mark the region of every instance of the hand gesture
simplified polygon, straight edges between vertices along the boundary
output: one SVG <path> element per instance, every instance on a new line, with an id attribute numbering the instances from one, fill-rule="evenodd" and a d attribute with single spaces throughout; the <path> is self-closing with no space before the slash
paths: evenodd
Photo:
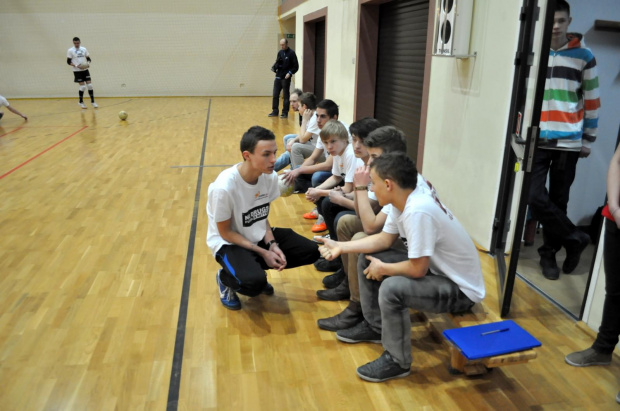
<path id="1" fill-rule="evenodd" d="M 366 276 L 367 279 L 372 280 L 381 281 L 385 275 L 380 274 L 383 268 L 383 262 L 375 257 L 366 255 L 366 259 L 370 261 L 369 265 L 363 272 Z"/>
<path id="2" fill-rule="evenodd" d="M 344 198 L 345 200 L 345 195 L 343 191 L 342 191 L 340 187 L 337 187 L 329 191 L 329 198 L 331 203 L 338 205 L 342 205 Z"/>
<path id="3" fill-rule="evenodd" d="M 586 158 L 590 155 L 591 151 L 591 149 L 587 147 L 583 146 L 582 146 L 579 154 L 579 158 Z"/>
<path id="4" fill-rule="evenodd" d="M 295 142 L 295 138 L 292 138 L 287 141 L 286 150 L 286 151 L 291 152 L 292 146 L 296 141 Z"/>
<path id="5" fill-rule="evenodd" d="M 370 167 L 366 165 L 359 167 L 355 171 L 354 175 L 353 180 L 355 186 L 369 186 L 367 185 L 371 183 L 370 174 Z"/>
<path id="6" fill-rule="evenodd" d="M 311 202 L 315 202 L 319 200 L 321 196 L 320 194 L 320 190 L 316 188 L 312 187 L 307 190 L 305 195 L 307 200 Z"/>
<path id="7" fill-rule="evenodd" d="M 313 110 L 309 109 L 305 109 L 302 116 L 302 121 L 304 121 L 308 122 L 312 117 L 314 113 Z"/>
<path id="8" fill-rule="evenodd" d="M 272 245 L 270 249 L 271 250 L 267 250 L 263 257 L 266 264 L 271 268 L 276 270 L 281 271 L 286 267 L 286 258 L 284 254 L 278 245 Z"/>
<path id="9" fill-rule="evenodd" d="M 294 169 L 287 172 L 285 170 L 285 175 L 284 179 L 287 184 L 290 185 L 294 183 L 296 178 L 298 177 L 299 173 L 298 169 Z"/>
<path id="10" fill-rule="evenodd" d="M 332 240 L 320 237 L 315 237 L 315 241 L 323 245 L 319 246 L 319 251 L 322 257 L 329 261 L 330 261 L 338 257 L 342 254 L 342 250 L 337 241 Z"/>

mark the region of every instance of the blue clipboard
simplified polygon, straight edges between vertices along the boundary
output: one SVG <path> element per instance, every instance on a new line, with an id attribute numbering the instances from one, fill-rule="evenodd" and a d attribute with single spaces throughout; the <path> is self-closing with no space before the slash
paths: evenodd
<path id="1" fill-rule="evenodd" d="M 526 350 L 543 345 L 539 341 L 512 320 L 504 321 L 452 329 L 443 331 L 443 335 L 450 341 L 460 349 L 462 353 L 467 359 L 472 360 Z"/>

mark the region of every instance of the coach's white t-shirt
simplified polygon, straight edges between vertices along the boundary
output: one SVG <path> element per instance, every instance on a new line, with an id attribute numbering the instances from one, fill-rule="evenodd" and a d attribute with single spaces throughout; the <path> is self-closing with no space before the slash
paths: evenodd
<path id="1" fill-rule="evenodd" d="M 446 207 L 440 202 L 421 190 L 416 189 L 408 196 L 403 213 L 393 206 L 382 231 L 392 234 L 404 234 L 407 240 L 408 258 L 430 257 L 430 269 L 434 274 L 446 276 L 456 283 L 463 293 L 475 303 L 479 302 L 485 297 L 485 288 L 478 254 L 473 242 L 464 228 Z"/>
<path id="2" fill-rule="evenodd" d="M 71 58 L 71 62 L 78 65 L 87 63 L 87 58 L 89 54 L 86 48 L 81 46 L 77 49 L 74 47 L 69 48 L 67 52 L 67 58 Z M 73 71 L 86 71 L 84 70 L 74 66 L 72 66 Z"/>
<path id="3" fill-rule="evenodd" d="M 363 165 L 363 161 L 355 156 L 354 150 L 352 144 L 347 144 L 347 145 L 342 155 L 337 155 L 333 156 L 332 174 L 335 176 L 341 177 L 345 183 L 352 183 L 355 170 Z"/>
<path id="4" fill-rule="evenodd" d="M 214 256 L 223 245 L 230 244 L 221 237 L 218 230 L 217 223 L 231 219 L 231 229 L 240 234 L 246 239 L 255 244 L 265 237 L 270 206 L 270 202 L 279 197 L 278 178 L 276 173 L 262 174 L 254 185 L 245 182 L 239 172 L 238 164 L 221 172 L 214 182 L 209 185 L 207 207 L 208 223 L 207 244 Z"/>
<path id="5" fill-rule="evenodd" d="M 9 107 L 10 105 L 7 99 L 0 95 L 0 107 L 2 106 Z"/>

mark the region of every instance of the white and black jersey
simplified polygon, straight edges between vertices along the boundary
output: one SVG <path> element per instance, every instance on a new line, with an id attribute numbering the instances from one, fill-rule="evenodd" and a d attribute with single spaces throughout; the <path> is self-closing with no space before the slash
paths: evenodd
<path id="1" fill-rule="evenodd" d="M 71 63 L 75 65 L 79 65 L 87 63 L 87 57 L 89 57 L 89 54 L 86 48 L 81 46 L 77 49 L 74 47 L 69 48 L 67 52 L 67 58 L 71 59 Z M 78 67 L 72 66 L 73 71 L 86 71 Z"/>

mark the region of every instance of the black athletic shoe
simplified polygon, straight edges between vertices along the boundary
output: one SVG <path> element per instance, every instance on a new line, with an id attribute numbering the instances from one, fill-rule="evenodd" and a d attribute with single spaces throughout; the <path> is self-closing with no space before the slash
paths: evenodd
<path id="1" fill-rule="evenodd" d="M 382 382 L 390 379 L 406 377 L 410 374 L 410 368 L 403 368 L 397 363 L 393 359 L 388 351 L 384 351 L 382 355 L 377 359 L 362 366 L 357 369 L 357 375 L 364 380 L 372 382 Z"/>
<path id="2" fill-rule="evenodd" d="M 555 253 L 545 253 L 541 255 L 540 261 L 540 265 L 542 268 L 542 273 L 545 278 L 551 280 L 555 280 L 559 279 L 560 271 L 556 261 Z"/>
<path id="3" fill-rule="evenodd" d="M 343 280 L 336 288 L 323 290 L 318 290 L 316 293 L 318 298 L 324 300 L 331 301 L 348 300 L 350 297 L 350 293 L 348 281 Z"/>
<path id="4" fill-rule="evenodd" d="M 274 117 L 278 116 L 278 112 L 277 111 L 273 111 L 267 115 L 269 116 L 267 117 Z"/>
<path id="5" fill-rule="evenodd" d="M 375 343 L 381 343 L 381 334 L 374 331 L 366 320 L 364 320 L 352 327 L 344 330 L 337 331 L 336 336 L 338 340 L 348 343 L 370 342 Z"/>
<path id="6" fill-rule="evenodd" d="M 338 270 L 342 268 L 342 261 L 339 257 L 335 259 L 330 261 L 325 259 L 321 257 L 314 264 L 315 268 L 319 271 L 326 272 L 332 272 Z"/>
<path id="7" fill-rule="evenodd" d="M 284 111 L 280 116 L 280 118 L 288 118 L 288 113 L 284 113 Z"/>
<path id="8" fill-rule="evenodd" d="M 274 290 L 273 286 L 269 283 L 267 283 L 261 292 L 261 293 L 267 295 L 272 295 L 274 294 Z"/>

